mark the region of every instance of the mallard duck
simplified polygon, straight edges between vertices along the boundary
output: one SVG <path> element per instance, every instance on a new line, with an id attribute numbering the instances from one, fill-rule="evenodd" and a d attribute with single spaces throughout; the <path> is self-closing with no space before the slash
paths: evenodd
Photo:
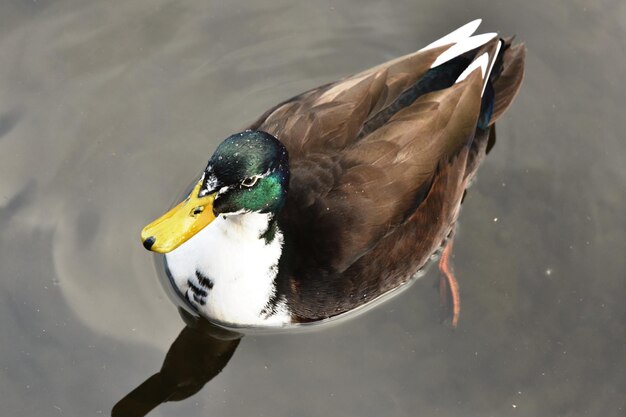
<path id="1" fill-rule="evenodd" d="M 434 255 L 442 253 L 440 264 L 453 293 L 455 322 L 458 318 L 458 288 L 448 264 L 452 236 L 463 196 L 484 156 L 496 121 L 510 105 L 522 82 L 525 48 L 493 33 L 473 35 L 481 21 L 476 19 L 418 51 L 341 80 L 315 88 L 272 107 L 246 130 L 226 138 L 217 148 L 190 194 L 178 205 L 143 229 L 141 237 L 146 249 L 165 254 L 165 262 L 174 290 L 192 309 L 209 320 L 226 326 L 277 327 L 325 320 L 355 310 L 410 282 Z"/>

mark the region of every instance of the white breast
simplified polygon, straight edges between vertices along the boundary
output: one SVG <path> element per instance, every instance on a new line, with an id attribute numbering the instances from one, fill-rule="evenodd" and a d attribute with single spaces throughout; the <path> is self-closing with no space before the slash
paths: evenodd
<path id="1" fill-rule="evenodd" d="M 284 300 L 279 300 L 278 305 L 271 312 L 267 311 L 269 301 L 274 297 L 276 289 L 274 281 L 278 268 L 278 261 L 282 252 L 283 236 L 279 230 L 270 244 L 260 237 L 268 228 L 269 214 L 247 213 L 236 215 L 220 216 L 187 242 L 165 256 L 167 264 L 178 290 L 193 304 L 200 313 L 208 318 L 229 324 L 249 326 L 279 326 L 290 323 L 290 316 Z M 204 278 L 208 278 L 212 284 L 208 283 Z"/>

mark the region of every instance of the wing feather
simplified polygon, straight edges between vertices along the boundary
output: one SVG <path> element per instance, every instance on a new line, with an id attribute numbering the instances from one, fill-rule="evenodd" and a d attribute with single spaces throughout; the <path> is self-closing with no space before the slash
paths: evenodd
<path id="1" fill-rule="evenodd" d="M 420 95 L 411 102 L 398 106 L 396 102 L 403 93 L 415 85 L 444 53 L 448 62 L 455 53 L 468 54 L 465 48 L 446 43 L 416 52 L 339 81 L 311 90 L 281 104 L 265 113 L 251 128 L 266 131 L 280 139 L 289 150 L 291 177 L 288 200 L 282 214 L 284 223 L 288 225 L 301 254 L 306 253 L 306 259 L 301 260 L 303 267 L 314 267 L 333 273 L 344 271 L 408 218 L 426 195 L 440 164 L 449 160 L 470 144 L 474 136 L 481 107 L 481 97 L 487 71 L 468 71 L 464 78 L 446 88 Z M 464 42 L 489 55 L 488 64 L 492 63 L 500 41 L 491 35 L 476 35 L 468 39 L 470 26 Z M 383 122 L 363 131 L 364 124 L 389 107 Z"/>

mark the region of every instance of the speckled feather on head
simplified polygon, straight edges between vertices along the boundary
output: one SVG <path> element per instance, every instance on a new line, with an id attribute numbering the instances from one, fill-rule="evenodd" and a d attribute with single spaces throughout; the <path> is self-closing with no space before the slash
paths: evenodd
<path id="1" fill-rule="evenodd" d="M 230 136 L 221 143 L 209 161 L 204 174 L 204 184 L 200 191 L 219 191 L 213 207 L 216 214 L 237 212 L 242 210 L 252 212 L 278 212 L 284 204 L 289 182 L 289 166 L 287 150 L 283 144 L 270 134 L 260 131 L 247 131 Z M 249 185 L 244 181 L 249 179 Z"/>

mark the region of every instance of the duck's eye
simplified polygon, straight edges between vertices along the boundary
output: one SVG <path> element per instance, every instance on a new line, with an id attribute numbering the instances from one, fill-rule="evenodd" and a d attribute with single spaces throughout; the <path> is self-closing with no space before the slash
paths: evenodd
<path id="1" fill-rule="evenodd" d="M 198 206 L 191 210 L 190 214 L 192 217 L 196 217 L 196 216 L 204 211 L 204 206 Z"/>
<path id="2" fill-rule="evenodd" d="M 251 187 L 255 185 L 259 178 L 259 176 L 253 176 L 248 178 L 247 178 L 242 181 L 242 185 L 246 187 Z"/>

